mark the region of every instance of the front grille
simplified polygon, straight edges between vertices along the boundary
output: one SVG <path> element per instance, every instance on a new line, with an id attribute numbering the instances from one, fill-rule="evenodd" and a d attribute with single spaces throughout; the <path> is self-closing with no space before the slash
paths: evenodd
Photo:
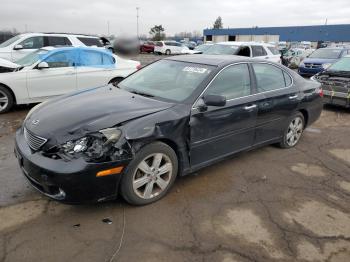
<path id="1" fill-rule="evenodd" d="M 313 68 L 311 69 L 316 68 L 321 68 L 322 66 L 322 64 L 317 64 L 309 63 L 305 63 L 305 67 L 308 68 Z"/>
<path id="2" fill-rule="evenodd" d="M 24 136 L 27 143 L 30 147 L 31 149 L 35 150 L 35 151 L 40 149 L 47 141 L 47 139 L 40 137 L 36 135 L 35 135 L 28 130 L 24 127 Z"/>

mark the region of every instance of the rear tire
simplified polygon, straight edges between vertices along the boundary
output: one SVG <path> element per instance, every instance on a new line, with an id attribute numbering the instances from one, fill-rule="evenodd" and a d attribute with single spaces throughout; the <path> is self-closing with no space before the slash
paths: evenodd
<path id="1" fill-rule="evenodd" d="M 133 160 L 129 164 L 122 178 L 120 191 L 124 199 L 129 203 L 133 205 L 146 205 L 154 202 L 165 196 L 173 184 L 176 178 L 178 170 L 178 161 L 177 156 L 173 149 L 167 145 L 161 142 L 155 142 L 145 146 L 138 152 Z"/>
<path id="2" fill-rule="evenodd" d="M 299 112 L 297 112 L 297 113 L 293 115 L 288 123 L 288 125 L 285 130 L 281 141 L 278 145 L 282 148 L 291 148 L 297 145 L 298 141 L 299 142 L 303 132 L 305 125 L 305 120 L 303 114 Z"/>
<path id="3" fill-rule="evenodd" d="M 171 52 L 168 48 L 165 52 L 166 55 L 171 55 Z"/>
<path id="4" fill-rule="evenodd" d="M 0 114 L 3 113 L 7 112 L 13 107 L 14 103 L 14 98 L 11 92 L 5 87 L 0 85 Z"/>

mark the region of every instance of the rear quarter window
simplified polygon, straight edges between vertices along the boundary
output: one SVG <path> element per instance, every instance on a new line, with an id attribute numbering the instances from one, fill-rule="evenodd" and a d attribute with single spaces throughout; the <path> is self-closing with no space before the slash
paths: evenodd
<path id="1" fill-rule="evenodd" d="M 78 37 L 79 42 L 80 41 L 87 46 L 92 46 L 103 47 L 103 46 L 99 39 L 97 38 L 80 37 Z"/>
<path id="2" fill-rule="evenodd" d="M 280 53 L 277 48 L 273 47 L 267 47 L 270 52 L 274 55 L 279 55 Z"/>

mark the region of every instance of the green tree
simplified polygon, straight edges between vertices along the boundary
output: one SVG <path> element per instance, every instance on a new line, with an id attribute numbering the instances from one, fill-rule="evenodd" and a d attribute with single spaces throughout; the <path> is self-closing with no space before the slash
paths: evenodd
<path id="1" fill-rule="evenodd" d="M 215 21 L 213 27 L 215 29 L 222 29 L 223 27 L 222 19 L 220 15 Z"/>
<path id="2" fill-rule="evenodd" d="M 165 38 L 165 34 L 163 33 L 165 30 L 162 25 L 154 25 L 156 26 L 152 27 L 149 33 L 151 34 L 154 41 L 159 41 L 164 39 Z"/>

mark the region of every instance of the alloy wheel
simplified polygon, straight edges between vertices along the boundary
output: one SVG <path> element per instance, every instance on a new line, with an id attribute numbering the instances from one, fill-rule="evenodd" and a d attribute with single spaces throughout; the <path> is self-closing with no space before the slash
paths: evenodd
<path id="1" fill-rule="evenodd" d="M 303 120 L 301 117 L 297 116 L 291 122 L 288 128 L 288 130 L 286 136 L 286 141 L 289 146 L 293 146 L 296 145 L 300 138 L 303 131 Z"/>
<path id="2" fill-rule="evenodd" d="M 8 106 L 9 100 L 9 99 L 6 93 L 0 90 L 0 111 L 2 111 Z"/>
<path id="3" fill-rule="evenodd" d="M 133 189 L 136 194 L 141 198 L 146 199 L 150 199 L 155 197 L 165 190 L 166 190 L 171 180 L 173 173 L 173 165 L 170 159 L 166 154 L 161 153 L 157 153 L 148 156 L 141 161 L 138 165 L 133 175 Z"/>

